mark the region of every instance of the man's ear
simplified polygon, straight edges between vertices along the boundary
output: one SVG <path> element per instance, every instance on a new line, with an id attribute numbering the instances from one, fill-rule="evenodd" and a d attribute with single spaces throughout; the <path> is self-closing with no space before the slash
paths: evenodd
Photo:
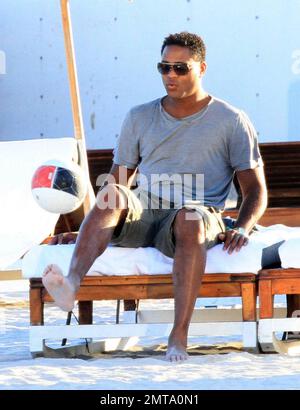
<path id="1" fill-rule="evenodd" d="M 205 73 L 207 68 L 207 64 L 204 60 L 200 65 L 200 75 L 201 77 L 204 76 Z"/>

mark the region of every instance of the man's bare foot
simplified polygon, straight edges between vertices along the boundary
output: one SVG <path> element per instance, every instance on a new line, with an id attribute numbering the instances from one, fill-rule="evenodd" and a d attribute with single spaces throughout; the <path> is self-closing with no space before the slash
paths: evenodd
<path id="1" fill-rule="evenodd" d="M 168 361 L 173 362 L 181 362 L 187 360 L 189 356 L 188 355 L 186 351 L 186 347 L 180 343 L 173 342 L 171 343 L 169 342 L 168 348 L 167 350 L 165 359 Z"/>
<path id="2" fill-rule="evenodd" d="M 74 308 L 75 294 L 75 290 L 68 278 L 64 277 L 62 271 L 56 264 L 48 265 L 44 271 L 42 280 L 43 284 L 52 298 L 55 300 L 55 304 L 63 310 L 69 312 Z"/>
<path id="3" fill-rule="evenodd" d="M 185 348 L 177 346 L 170 346 L 172 347 L 168 347 L 168 348 L 165 359 L 168 361 L 173 362 L 181 362 L 187 360 L 189 356 L 188 355 Z"/>

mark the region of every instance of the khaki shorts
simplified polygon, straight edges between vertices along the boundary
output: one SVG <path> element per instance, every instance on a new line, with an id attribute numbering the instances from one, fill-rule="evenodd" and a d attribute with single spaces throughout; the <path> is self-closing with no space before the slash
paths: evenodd
<path id="1" fill-rule="evenodd" d="M 180 208 L 172 209 L 144 209 L 138 197 L 129 189 L 123 186 L 118 185 L 121 191 L 127 196 L 128 204 L 128 211 L 126 219 L 120 233 L 112 236 L 111 244 L 117 246 L 133 248 L 144 247 L 155 247 L 168 257 L 174 257 L 175 247 L 176 243 L 173 231 L 173 223 Z M 218 243 L 218 234 L 225 231 L 225 226 L 222 220 L 221 213 L 217 211 L 212 207 L 208 207 L 194 204 L 192 205 L 185 205 L 181 208 L 190 209 L 194 210 L 199 217 L 203 219 L 206 232 L 206 239 L 205 241 L 207 249 L 211 248 Z"/>

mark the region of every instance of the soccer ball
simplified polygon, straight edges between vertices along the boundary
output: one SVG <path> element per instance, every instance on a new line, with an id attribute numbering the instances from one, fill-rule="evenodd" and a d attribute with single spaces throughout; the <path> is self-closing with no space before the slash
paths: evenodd
<path id="1" fill-rule="evenodd" d="M 49 212 L 59 214 L 67 214 L 77 209 L 82 204 L 87 192 L 87 183 L 86 178 L 81 168 L 73 162 L 65 163 L 55 160 L 50 160 L 38 167 L 33 176 L 31 184 L 31 188 L 34 199 L 42 208 Z"/>

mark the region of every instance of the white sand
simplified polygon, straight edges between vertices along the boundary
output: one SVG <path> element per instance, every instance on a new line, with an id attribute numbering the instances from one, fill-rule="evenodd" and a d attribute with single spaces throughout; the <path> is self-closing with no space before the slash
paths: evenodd
<path id="1" fill-rule="evenodd" d="M 256 355 L 243 352 L 235 352 L 227 354 L 209 354 L 193 356 L 186 362 L 179 364 L 164 362 L 162 353 L 151 355 L 146 353 L 146 357 L 141 358 L 110 356 L 99 357 L 88 360 L 78 359 L 56 359 L 42 358 L 32 359 L 28 348 L 28 328 L 29 316 L 27 286 L 27 281 L 16 281 L 12 282 L 0 282 L 0 389 L 97 389 L 101 390 L 166 389 L 190 389 L 194 390 L 213 389 L 300 389 L 300 357 L 288 357 L 275 354 L 263 355 Z M 113 320 L 115 303 L 111 302 L 101 302 L 96 305 L 95 320 Z M 233 338 L 207 338 L 190 339 L 191 344 L 207 345 L 230 342 Z M 65 320 L 65 314 L 53 307 L 48 307 L 46 321 L 53 323 Z M 166 339 L 143 339 L 140 344 L 144 346 L 166 343 Z M 155 308 L 159 304 L 171 308 L 172 301 L 154 302 L 142 304 L 148 309 Z M 222 304 L 235 303 L 236 299 L 232 300 L 218 299 Z M 208 300 L 201 299 L 198 304 L 207 304 Z M 216 300 L 210 300 L 210 304 L 215 304 Z"/>

